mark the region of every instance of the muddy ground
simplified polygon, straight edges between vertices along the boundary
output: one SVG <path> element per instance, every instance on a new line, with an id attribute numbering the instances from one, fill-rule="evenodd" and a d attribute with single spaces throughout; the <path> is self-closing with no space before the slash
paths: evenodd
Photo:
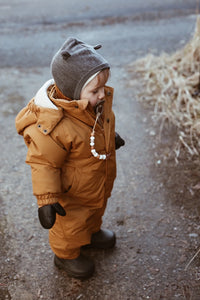
<path id="1" fill-rule="evenodd" d="M 176 139 L 176 129 L 167 128 L 159 140 L 159 125 L 154 125 L 151 116 L 151 108 L 147 108 L 137 102 L 136 95 L 137 91 L 128 85 L 132 75 L 127 70 L 129 63 L 151 51 L 173 51 L 187 42 L 193 32 L 195 24 L 195 16 L 188 15 L 180 17 L 160 20 L 128 21 L 118 24 L 107 24 L 95 27 L 95 33 L 91 34 L 91 27 L 84 26 L 84 33 L 77 26 L 70 28 L 70 32 L 89 42 L 93 41 L 96 35 L 104 40 L 104 53 L 111 51 L 107 57 L 112 63 L 112 75 L 109 83 L 115 87 L 114 110 L 116 114 L 117 131 L 126 139 L 126 147 L 117 151 L 118 175 L 105 215 L 103 227 L 113 229 L 118 237 L 115 249 L 107 251 L 85 250 L 85 253 L 94 259 L 97 270 L 91 279 L 83 281 L 72 279 L 53 265 L 53 256 L 48 243 L 48 232 L 41 227 L 38 221 L 36 200 L 32 195 L 30 169 L 25 163 L 26 149 L 22 138 L 16 134 L 14 120 L 17 113 L 35 93 L 42 83 L 50 77 L 48 63 L 43 67 L 43 58 L 34 66 L 1 67 L 0 76 L 0 123 L 1 145 L 0 176 L 0 266 L 1 270 L 0 285 L 0 299 L 25 300 L 43 299 L 48 300 L 74 299 L 123 300 L 161 299 L 170 300 L 177 299 L 200 300 L 200 254 L 197 253 L 200 246 L 200 192 L 193 187 L 200 181 L 199 157 L 190 158 L 184 151 L 178 165 L 168 156 Z M 48 36 L 52 35 L 52 27 L 47 27 L 27 33 L 27 42 L 30 36 L 33 42 L 38 37 L 43 40 L 43 50 L 48 43 Z M 55 41 L 44 59 L 48 59 L 66 35 L 66 28 L 54 28 Z M 121 38 L 110 43 L 110 36 L 117 36 L 120 32 Z M 30 56 L 25 49 L 22 53 L 25 60 Z"/>

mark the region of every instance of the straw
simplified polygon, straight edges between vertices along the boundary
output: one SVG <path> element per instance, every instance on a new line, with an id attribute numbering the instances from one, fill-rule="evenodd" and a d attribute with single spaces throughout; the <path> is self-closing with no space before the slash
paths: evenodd
<path id="1" fill-rule="evenodd" d="M 150 54 L 143 58 L 136 61 L 129 66 L 129 70 L 133 75 L 132 85 L 139 81 L 141 85 L 141 92 L 137 94 L 139 101 L 153 105 L 153 111 L 154 119 L 162 124 L 165 122 L 172 124 L 177 128 L 178 136 L 174 153 L 177 158 L 180 154 L 181 149 L 185 148 L 190 155 L 199 155 L 200 151 L 200 18 L 197 16 L 196 26 L 194 34 L 191 40 L 181 49 L 172 54 L 163 53 L 159 56 L 157 56 Z"/>

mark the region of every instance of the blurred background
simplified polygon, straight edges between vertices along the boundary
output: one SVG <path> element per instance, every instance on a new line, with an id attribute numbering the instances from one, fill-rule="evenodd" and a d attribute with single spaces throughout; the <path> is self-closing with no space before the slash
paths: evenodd
<path id="1" fill-rule="evenodd" d="M 159 141 L 159 130 L 152 121 L 151 109 L 138 102 L 136 97 L 140 86 L 140 80 L 132 67 L 134 62 L 150 53 L 158 56 L 163 52 L 170 54 L 186 45 L 194 33 L 199 5 L 197 0 L 154 0 L 100 1 L 88 0 L 60 1 L 0 0 L 0 124 L 1 146 L 0 177 L 0 299 L 25 300 L 43 299 L 47 300 L 76 299 L 120 300 L 161 299 L 171 300 L 176 299 L 200 300 L 200 268 L 198 255 L 187 265 L 197 252 L 199 245 L 199 192 L 192 187 L 199 182 L 199 167 L 197 163 L 183 158 L 177 167 L 172 160 L 162 160 L 160 153 L 168 153 L 174 140 L 175 131 L 172 130 Z M 32 195 L 30 167 L 25 164 L 26 148 L 22 137 L 18 136 L 15 127 L 15 116 L 51 76 L 49 67 L 52 57 L 69 36 L 74 36 L 90 44 L 102 44 L 101 54 L 111 63 L 111 77 L 108 83 L 115 88 L 113 109 L 116 115 L 116 129 L 126 141 L 126 146 L 117 152 L 118 175 L 104 220 L 104 227 L 114 230 L 117 236 L 117 246 L 113 251 L 103 251 L 87 250 L 87 254 L 93 258 L 96 264 L 96 273 L 90 280 L 84 281 L 69 279 L 66 274 L 56 269 L 53 264 L 53 255 L 48 243 L 48 232 L 42 229 L 38 221 L 36 200 Z M 132 85 L 133 77 L 137 84 Z"/>

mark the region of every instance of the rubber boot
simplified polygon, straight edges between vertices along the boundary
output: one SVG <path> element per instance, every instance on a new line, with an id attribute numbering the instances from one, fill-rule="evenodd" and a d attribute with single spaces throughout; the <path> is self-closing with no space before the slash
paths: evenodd
<path id="1" fill-rule="evenodd" d="M 85 279 L 91 277 L 94 272 L 94 263 L 91 259 L 87 257 L 82 254 L 80 254 L 77 258 L 73 259 L 62 259 L 58 257 L 55 254 L 54 261 L 55 265 L 60 269 L 64 270 L 68 275 L 68 276 L 80 279 Z"/>
<path id="2" fill-rule="evenodd" d="M 82 247 L 84 249 L 90 248 L 105 249 L 109 249 L 114 247 L 116 243 L 116 238 L 115 233 L 109 230 L 102 230 L 101 228 L 101 230 L 93 234 L 92 233 L 91 239 L 91 243 Z"/>

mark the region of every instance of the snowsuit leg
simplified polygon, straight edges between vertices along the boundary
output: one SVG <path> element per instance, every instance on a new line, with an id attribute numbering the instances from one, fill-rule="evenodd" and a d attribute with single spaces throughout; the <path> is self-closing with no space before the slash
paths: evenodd
<path id="1" fill-rule="evenodd" d="M 80 250 L 81 246 L 85 245 L 90 243 L 92 234 L 99 231 L 101 227 L 102 221 L 102 217 L 104 213 L 106 207 L 107 199 L 101 208 L 95 208 L 82 206 L 70 205 L 70 207 L 66 206 L 65 208 L 66 212 L 66 216 L 61 216 L 57 215 L 55 224 L 49 231 L 49 240 L 52 250 L 59 258 L 68 259 L 72 259 L 77 258 L 80 254 Z"/>

